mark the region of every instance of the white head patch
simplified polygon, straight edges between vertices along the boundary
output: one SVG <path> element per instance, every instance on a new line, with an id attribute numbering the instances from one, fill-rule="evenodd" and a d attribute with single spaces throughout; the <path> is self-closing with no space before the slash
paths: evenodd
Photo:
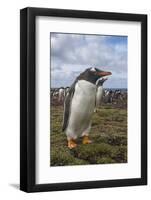
<path id="1" fill-rule="evenodd" d="M 90 71 L 96 71 L 96 70 L 93 66 Z"/>

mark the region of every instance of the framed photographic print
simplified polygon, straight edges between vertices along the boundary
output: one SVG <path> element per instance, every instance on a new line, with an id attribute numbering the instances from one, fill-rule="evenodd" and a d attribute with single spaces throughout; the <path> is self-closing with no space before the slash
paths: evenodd
<path id="1" fill-rule="evenodd" d="M 132 14 L 86 11 L 38 8 L 26 8 L 21 10 L 20 15 L 20 128 L 20 189 L 27 192 L 32 192 L 62 190 L 127 186 L 147 184 L 147 16 L 142 14 Z"/>

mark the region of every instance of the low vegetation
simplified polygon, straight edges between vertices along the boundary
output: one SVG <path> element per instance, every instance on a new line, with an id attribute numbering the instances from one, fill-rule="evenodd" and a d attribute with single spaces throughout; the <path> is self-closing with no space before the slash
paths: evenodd
<path id="1" fill-rule="evenodd" d="M 62 126 L 63 106 L 51 106 L 51 120 L 50 143 L 51 141 L 50 150 L 50 165 L 53 166 L 77 165 L 94 164 L 98 164 L 121 163 L 127 163 L 127 108 L 119 108 L 115 106 L 109 105 L 103 105 L 94 113 L 92 121 L 92 126 L 90 134 L 91 141 L 92 140 L 92 144 L 83 145 L 81 142 L 81 138 L 77 139 L 78 146 L 70 151 L 67 147 L 67 142 L 65 133 L 61 132 Z"/>

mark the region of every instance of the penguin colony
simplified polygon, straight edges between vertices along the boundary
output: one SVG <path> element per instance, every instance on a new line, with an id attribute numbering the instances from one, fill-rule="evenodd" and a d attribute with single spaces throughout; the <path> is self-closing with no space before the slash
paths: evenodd
<path id="1" fill-rule="evenodd" d="M 101 102 L 98 104 L 110 104 L 117 105 L 119 104 L 124 105 L 125 101 L 126 103 L 127 97 L 127 91 L 124 91 L 120 89 L 103 89 L 103 95 L 101 99 Z M 50 95 L 51 93 L 51 101 L 52 105 L 56 106 L 63 105 L 64 103 L 65 98 L 68 90 L 69 90 L 69 87 L 61 87 L 59 88 L 51 88 Z M 61 96 L 60 98 L 59 96 L 59 92 Z M 60 91 L 61 88 L 61 91 L 64 91 L 62 92 L 60 92 Z"/>
<path id="2" fill-rule="evenodd" d="M 102 98 L 106 97 L 107 101 L 111 103 L 115 97 L 116 95 L 116 98 L 122 97 L 121 92 L 117 90 L 112 93 L 112 91 L 111 90 L 107 90 L 103 91 L 103 83 L 108 79 L 103 77 L 110 75 L 111 75 L 111 72 L 107 72 L 100 70 L 96 68 L 89 68 L 79 75 L 71 86 L 69 89 L 69 87 L 56 89 L 51 90 L 51 99 L 54 100 L 54 99 L 59 103 L 65 102 L 64 103 L 64 108 L 63 125 L 62 130 L 66 133 L 68 144 L 68 148 L 71 149 L 77 147 L 76 140 L 78 137 L 82 137 L 82 143 L 84 144 L 88 144 L 92 142 L 89 138 L 89 134 L 91 127 L 91 121 L 93 114 L 97 107 L 99 107 L 102 100 Z"/>

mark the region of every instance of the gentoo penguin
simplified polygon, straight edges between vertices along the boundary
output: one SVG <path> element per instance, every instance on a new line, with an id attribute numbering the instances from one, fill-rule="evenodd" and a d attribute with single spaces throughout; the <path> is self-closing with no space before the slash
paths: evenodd
<path id="1" fill-rule="evenodd" d="M 59 89 L 59 96 L 58 101 L 61 102 L 64 100 L 65 93 L 65 89 L 62 87 L 60 88 Z"/>
<path id="2" fill-rule="evenodd" d="M 69 90 L 69 87 L 66 87 L 65 90 L 65 96 L 66 96 Z"/>
<path id="3" fill-rule="evenodd" d="M 113 95 L 114 95 L 112 90 L 110 90 L 108 94 L 108 98 L 107 103 L 112 103 L 113 101 Z"/>
<path id="4" fill-rule="evenodd" d="M 53 100 L 58 98 L 59 93 L 57 89 L 54 89 L 52 99 L 53 97 Z"/>
<path id="5" fill-rule="evenodd" d="M 64 105 L 64 111 L 63 124 L 62 131 L 65 131 L 67 136 L 68 144 L 68 148 L 71 149 L 76 147 L 77 145 L 75 140 L 82 135 L 83 139 L 83 144 L 87 144 L 91 143 L 91 141 L 88 136 L 90 131 L 91 125 L 91 121 L 92 115 L 94 111 L 96 95 L 96 81 L 100 78 L 104 76 L 111 75 L 111 72 L 107 72 L 100 70 L 96 68 L 89 68 L 79 75 L 71 86 L 65 98 Z"/>
<path id="6" fill-rule="evenodd" d="M 98 81 L 96 83 L 97 88 L 96 91 L 96 107 L 97 109 L 100 105 L 103 97 L 103 91 L 104 93 L 103 86 L 104 82 L 108 79 L 106 78 L 100 78 L 102 79 L 98 79 Z"/>

